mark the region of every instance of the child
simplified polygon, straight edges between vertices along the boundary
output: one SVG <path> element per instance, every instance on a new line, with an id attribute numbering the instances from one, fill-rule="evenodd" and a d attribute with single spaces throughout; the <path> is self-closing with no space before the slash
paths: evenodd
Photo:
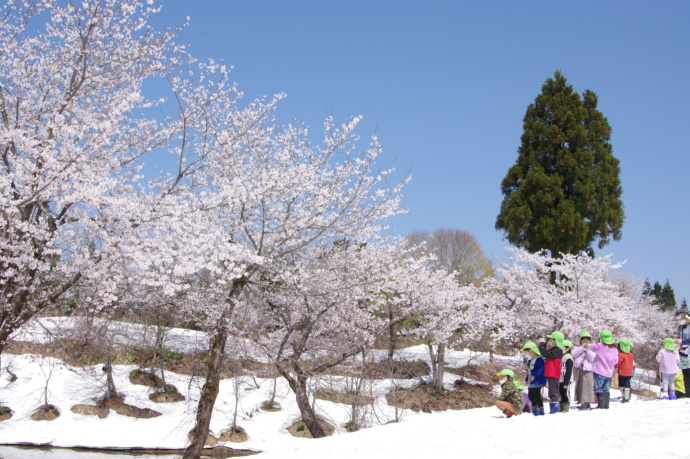
<path id="1" fill-rule="evenodd" d="M 618 349 L 614 346 L 615 340 L 610 330 L 601 330 L 599 337 L 599 341 L 590 347 L 596 354 L 592 366 L 592 370 L 594 374 L 594 391 L 597 397 L 598 403 L 597 409 L 609 409 L 610 396 L 609 385 L 615 366 L 618 361 Z"/>
<path id="2" fill-rule="evenodd" d="M 591 409 L 591 405 L 594 401 L 594 378 L 592 368 L 596 353 L 590 349 L 592 339 L 589 332 L 585 331 L 580 334 L 580 345 L 573 351 L 573 357 L 575 360 L 574 366 L 577 370 L 576 382 L 575 399 L 580 405 L 578 409 L 583 410 L 587 410 Z"/>
<path id="3" fill-rule="evenodd" d="M 519 390 L 513 382 L 514 376 L 514 372 L 509 369 L 504 369 L 498 374 L 501 387 L 501 393 L 498 400 L 495 404 L 497 408 L 503 412 L 508 418 L 514 415 L 520 414 L 522 405 L 522 399 Z"/>
<path id="4" fill-rule="evenodd" d="M 526 363 L 528 371 L 525 381 L 528 386 L 528 395 L 532 408 L 532 414 L 536 416 L 544 415 L 543 400 L 541 394 L 541 390 L 546 384 L 546 379 L 544 375 L 544 360 L 541 355 L 537 346 L 534 342 L 528 341 L 520 350 L 527 353 L 529 359 Z"/>
<path id="5" fill-rule="evenodd" d="M 618 341 L 618 347 L 619 351 L 618 356 L 618 362 L 615 366 L 618 371 L 618 381 L 622 396 L 622 403 L 626 403 L 630 401 L 631 397 L 631 380 L 633 375 L 633 371 L 635 367 L 634 356 L 631 352 L 633 345 L 631 341 L 623 338 Z"/>
<path id="6" fill-rule="evenodd" d="M 571 356 L 572 342 L 568 340 L 564 340 L 563 343 L 564 347 L 563 351 L 564 355 L 561 362 L 561 376 L 559 385 L 560 405 L 560 411 L 564 413 L 569 412 L 570 405 L 570 401 L 568 392 L 572 377 L 574 362 L 572 356 Z"/>
<path id="7" fill-rule="evenodd" d="M 563 355 L 563 345 L 564 335 L 559 331 L 555 331 L 547 336 L 548 341 L 542 338 L 539 342 L 539 350 L 545 361 L 544 375 L 546 376 L 550 406 L 550 414 L 554 414 L 560 411 L 559 403 L 560 399 L 559 390 L 559 386 L 561 374 L 561 362 Z"/>
<path id="8" fill-rule="evenodd" d="M 679 369 L 680 358 L 679 353 L 672 338 L 666 338 L 663 343 L 663 347 L 657 354 L 656 359 L 660 364 L 660 370 L 662 374 L 660 399 L 676 400 L 676 396 L 674 382 L 675 377 Z M 666 396 L 667 390 L 668 392 L 668 396 Z"/>

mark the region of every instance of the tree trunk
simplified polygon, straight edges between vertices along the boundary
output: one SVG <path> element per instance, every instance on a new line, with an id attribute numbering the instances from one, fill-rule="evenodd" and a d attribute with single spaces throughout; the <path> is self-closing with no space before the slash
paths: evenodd
<path id="1" fill-rule="evenodd" d="M 434 387 L 436 384 L 437 379 L 437 375 L 436 356 L 433 350 L 433 345 L 430 343 L 427 344 L 428 348 L 428 351 L 430 360 L 430 364 L 432 372 L 432 380 L 431 382 Z"/>
<path id="2" fill-rule="evenodd" d="M 307 385 L 308 377 L 297 370 L 297 376 L 295 377 L 287 370 L 283 368 L 279 368 L 281 375 L 285 377 L 296 396 L 296 400 L 303 421 L 313 438 L 322 438 L 326 436 L 326 433 L 321 426 L 313 408 L 309 402 L 307 390 Z"/>
<path id="3" fill-rule="evenodd" d="M 393 316 L 392 312 L 389 312 L 388 331 L 389 338 L 388 353 L 388 360 L 392 363 L 396 348 L 395 337 L 395 325 L 393 320 Z"/>
<path id="4" fill-rule="evenodd" d="M 211 344 L 209 366 L 206 381 L 202 389 L 197 411 L 196 422 L 194 429 L 192 431 L 193 440 L 189 446 L 185 451 L 183 459 L 199 459 L 207 438 L 212 414 L 214 406 L 219 390 L 220 374 L 225 345 L 229 334 L 224 326 L 218 328 Z"/>
<path id="5" fill-rule="evenodd" d="M 443 390 L 443 386 L 445 363 L 445 343 L 441 343 L 438 345 L 437 360 L 436 364 L 437 366 L 437 372 L 436 370 L 437 380 L 435 386 L 436 390 L 440 392 Z"/>
<path id="6" fill-rule="evenodd" d="M 107 398 L 112 398 L 117 397 L 117 391 L 113 376 L 112 369 L 112 363 L 111 354 L 108 350 L 106 368 L 107 390 Z"/>

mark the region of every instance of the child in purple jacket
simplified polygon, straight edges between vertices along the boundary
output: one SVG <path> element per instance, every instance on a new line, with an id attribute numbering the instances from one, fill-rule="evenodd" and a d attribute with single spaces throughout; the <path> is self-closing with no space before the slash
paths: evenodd
<path id="1" fill-rule="evenodd" d="M 596 355 L 590 348 L 592 341 L 591 334 L 585 331 L 580 334 L 580 345 L 575 348 L 573 352 L 573 358 L 575 359 L 574 366 L 577 369 L 576 374 L 575 400 L 580 403 L 579 410 L 591 410 L 591 405 L 594 401 L 594 378 L 592 370 L 592 366 Z"/>
<path id="2" fill-rule="evenodd" d="M 660 399 L 664 399 L 675 400 L 676 398 L 674 379 L 679 369 L 680 356 L 673 339 L 671 338 L 666 338 L 663 342 L 663 347 L 657 354 L 656 359 L 660 365 L 660 371 L 662 374 Z"/>
<path id="3" fill-rule="evenodd" d="M 592 364 L 592 370 L 594 374 L 594 391 L 597 397 L 599 409 L 608 409 L 610 400 L 609 384 L 614 371 L 614 368 L 618 361 L 618 349 L 614 346 L 615 340 L 610 330 L 601 330 L 599 337 L 599 342 L 593 344 L 590 348 L 596 355 Z"/>

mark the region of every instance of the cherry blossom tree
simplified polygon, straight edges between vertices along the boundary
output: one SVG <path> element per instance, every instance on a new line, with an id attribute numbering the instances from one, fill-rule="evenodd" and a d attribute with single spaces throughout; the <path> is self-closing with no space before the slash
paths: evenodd
<path id="1" fill-rule="evenodd" d="M 0 353 L 11 334 L 38 312 L 60 300 L 77 283 L 88 281 L 98 284 L 89 300 L 95 304 L 107 305 L 117 300 L 114 291 L 121 277 L 124 264 L 118 248 L 121 228 L 133 229 L 128 210 L 136 201 L 131 196 L 136 187 L 142 157 L 170 139 L 171 131 L 165 124 L 142 114 L 156 105 L 144 97 L 142 87 L 147 79 L 163 77 L 186 60 L 185 55 L 171 42 L 176 31 L 155 32 L 146 27 L 147 18 L 157 10 L 131 0 L 96 0 L 74 3 L 56 1 L 28 2 L 9 0 L 0 9 L 0 191 Z M 45 24 L 35 22 L 47 16 Z"/>
<path id="2" fill-rule="evenodd" d="M 563 254 L 560 259 L 546 256 L 544 252 L 532 254 L 524 250 L 511 249 L 512 255 L 510 263 L 504 263 L 497 270 L 498 278 L 488 280 L 482 287 L 482 294 L 477 298 L 490 309 L 496 325 L 493 334 L 495 341 L 507 340 L 518 346 L 524 339 L 535 339 L 558 329 L 568 336 L 577 336 L 582 330 L 593 330 L 610 329 L 625 336 L 647 338 L 648 334 L 640 326 L 640 320 L 651 320 L 651 324 L 671 323 L 670 319 L 652 313 L 641 301 L 642 284 L 638 282 L 636 287 L 631 287 L 629 282 L 622 282 L 618 272 L 624 263 L 613 263 L 611 255 L 594 258 L 585 253 L 577 255 Z"/>
<path id="3" fill-rule="evenodd" d="M 280 373 L 287 381 L 295 394 L 302 420 L 314 438 L 326 436 L 307 394 L 309 380 L 342 363 L 349 358 L 370 348 L 385 322 L 376 316 L 377 305 L 372 299 L 388 272 L 387 262 L 394 254 L 393 247 L 385 244 L 359 244 L 339 239 L 333 244 L 320 244 L 305 254 L 279 266 L 272 274 L 266 273 L 260 289 L 254 291 L 253 300 L 245 317 L 253 317 L 246 325 L 247 334 L 269 355 Z"/>

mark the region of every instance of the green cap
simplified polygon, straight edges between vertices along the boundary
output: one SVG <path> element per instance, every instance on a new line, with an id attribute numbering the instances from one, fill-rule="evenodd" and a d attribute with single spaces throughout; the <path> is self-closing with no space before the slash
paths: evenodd
<path id="1" fill-rule="evenodd" d="M 668 350 L 673 351 L 677 350 L 676 349 L 676 346 L 673 339 L 671 338 L 665 338 L 663 342 L 663 347 Z"/>
<path id="2" fill-rule="evenodd" d="M 518 382 L 519 381 L 513 380 L 513 384 L 517 389 L 521 391 L 525 389 L 526 389 L 526 387 Z"/>
<path id="3" fill-rule="evenodd" d="M 537 345 L 533 342 L 529 341 L 525 343 L 525 345 L 519 351 L 532 350 L 536 355 L 541 356 L 541 354 L 539 350 Z"/>
<path id="4" fill-rule="evenodd" d="M 599 341 L 605 344 L 614 344 L 615 340 L 611 331 L 609 330 L 601 330 L 599 336 Z"/>
<path id="5" fill-rule="evenodd" d="M 625 353 L 629 353 L 632 349 L 633 347 L 633 343 L 627 339 L 623 338 L 620 338 L 618 342 L 619 347 L 621 352 Z"/>
<path id="6" fill-rule="evenodd" d="M 584 331 L 580 333 L 580 338 L 590 338 L 588 339 L 592 340 L 592 338 L 589 332 L 585 331 Z"/>
<path id="7" fill-rule="evenodd" d="M 551 338 L 555 340 L 556 344 L 557 347 L 562 350 L 564 346 L 564 334 L 559 331 L 555 331 L 548 335 L 547 334 L 547 338 Z"/>
<path id="8" fill-rule="evenodd" d="M 563 340 L 563 343 L 564 347 L 568 347 L 571 351 L 572 350 L 573 344 L 570 340 Z"/>
<path id="9" fill-rule="evenodd" d="M 501 376 L 503 375 L 508 376 L 512 379 L 514 379 L 514 373 L 512 370 L 508 369 L 504 369 L 500 371 L 502 372 L 497 373 L 496 376 Z"/>

